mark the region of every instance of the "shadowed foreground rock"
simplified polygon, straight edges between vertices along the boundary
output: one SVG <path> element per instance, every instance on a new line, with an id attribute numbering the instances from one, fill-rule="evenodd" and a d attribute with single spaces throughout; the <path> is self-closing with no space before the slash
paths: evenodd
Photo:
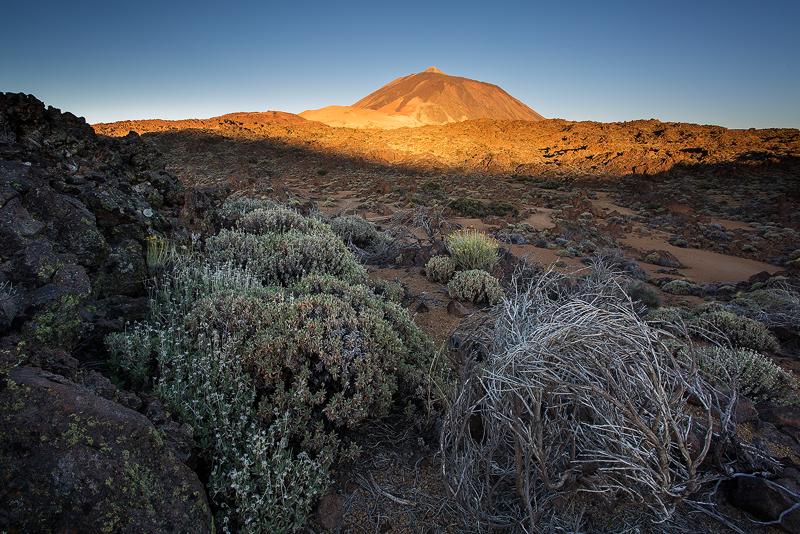
<path id="1" fill-rule="evenodd" d="M 4 415 L 0 427 L 0 476 L 3 482 L 0 492 L 0 531 L 19 532 L 64 532 L 77 530 L 84 533 L 117 532 L 211 532 L 211 518 L 204 490 L 195 473 L 180 461 L 173 450 L 165 446 L 160 433 L 145 416 L 94 394 L 90 390 L 63 377 L 37 368 L 26 366 L 11 370 L 0 384 L 0 410 Z"/>

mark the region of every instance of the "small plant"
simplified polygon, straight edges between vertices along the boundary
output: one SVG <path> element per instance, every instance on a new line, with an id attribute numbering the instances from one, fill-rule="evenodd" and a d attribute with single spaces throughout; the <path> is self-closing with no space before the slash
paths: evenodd
<path id="1" fill-rule="evenodd" d="M 488 272 L 492 271 L 498 260 L 497 251 L 498 245 L 497 241 L 473 228 L 457 231 L 447 236 L 446 245 L 459 270 L 467 270 L 482 269 Z"/>
<path id="2" fill-rule="evenodd" d="M 457 265 L 454 259 L 448 256 L 433 256 L 426 265 L 426 275 L 429 280 L 433 282 L 446 284 L 451 280 L 456 271 Z"/>
<path id="3" fill-rule="evenodd" d="M 770 358 L 750 349 L 729 349 L 717 347 L 706 347 L 698 350 L 696 355 L 697 365 L 702 374 L 708 378 L 732 388 L 754 401 L 771 401 L 781 406 L 799 402 L 795 392 L 800 386 L 797 380 L 793 375 L 774 363 Z"/>
<path id="4" fill-rule="evenodd" d="M 346 244 L 351 243 L 360 248 L 369 248 L 378 239 L 380 235 L 373 224 L 365 219 L 356 215 L 347 215 L 333 219 L 330 224 L 331 230 L 343 240 Z"/>
<path id="5" fill-rule="evenodd" d="M 511 212 L 515 216 L 519 215 L 519 209 L 513 204 L 507 201 L 501 200 L 496 200 L 490 202 L 486 207 L 486 211 L 491 214 L 499 216 L 504 216 Z"/>
<path id="6" fill-rule="evenodd" d="M 148 267 L 153 275 L 154 270 L 162 268 L 170 261 L 175 258 L 176 248 L 174 243 L 160 236 L 150 236 L 146 238 L 146 258 Z"/>
<path id="7" fill-rule="evenodd" d="M 313 219 L 304 217 L 295 211 L 286 207 L 280 205 L 266 209 L 260 208 L 250 211 L 240 217 L 237 221 L 237 226 L 241 231 L 258 235 L 262 235 L 270 233 L 278 233 L 283 234 L 293 229 L 303 232 L 310 232 L 319 227 Z"/>
<path id="8" fill-rule="evenodd" d="M 661 328 L 667 328 L 671 325 L 680 325 L 692 320 L 692 315 L 690 311 L 684 308 L 679 308 L 667 307 L 665 308 L 658 308 L 651 311 L 645 315 L 644 320 L 649 323 L 653 323 Z"/>
<path id="9" fill-rule="evenodd" d="M 478 269 L 461 271 L 455 273 L 455 274 L 448 284 L 447 289 L 451 297 L 472 301 L 476 303 L 484 303 L 493 305 L 503 300 L 504 293 L 499 284 L 498 280 L 485 271 Z"/>
<path id="10" fill-rule="evenodd" d="M 277 208 L 280 204 L 270 200 L 261 200 L 244 197 L 232 200 L 228 199 L 223 204 L 216 212 L 216 216 L 231 224 L 233 223 L 248 213 L 258 209 L 265 210 L 269 210 Z"/>

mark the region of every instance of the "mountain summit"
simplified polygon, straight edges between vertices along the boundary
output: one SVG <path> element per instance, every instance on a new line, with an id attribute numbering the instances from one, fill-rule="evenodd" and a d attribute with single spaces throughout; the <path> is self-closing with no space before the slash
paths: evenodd
<path id="1" fill-rule="evenodd" d="M 398 78 L 350 106 L 331 106 L 317 110 L 305 111 L 299 115 L 310 120 L 316 120 L 332 126 L 342 126 L 358 128 L 394 128 L 407 126 L 438 125 L 480 118 L 537 121 L 545 120 L 542 116 L 495 85 L 466 78 L 447 75 L 435 67 L 431 67 L 425 71 Z"/>

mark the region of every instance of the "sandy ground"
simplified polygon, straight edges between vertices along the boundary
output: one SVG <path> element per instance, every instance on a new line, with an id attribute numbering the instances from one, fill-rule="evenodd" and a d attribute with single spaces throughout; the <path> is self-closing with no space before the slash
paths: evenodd
<path id="1" fill-rule="evenodd" d="M 760 272 L 765 271 L 772 273 L 778 272 L 782 269 L 765 263 L 738 257 L 724 255 L 709 251 L 675 247 L 662 240 L 648 236 L 633 236 L 619 239 L 621 243 L 629 245 L 640 250 L 648 250 L 655 249 L 669 251 L 687 268 L 679 270 L 694 282 L 700 284 L 708 284 L 746 280 L 751 276 Z M 660 267 L 642 263 L 642 267 L 651 275 L 655 275 Z"/>

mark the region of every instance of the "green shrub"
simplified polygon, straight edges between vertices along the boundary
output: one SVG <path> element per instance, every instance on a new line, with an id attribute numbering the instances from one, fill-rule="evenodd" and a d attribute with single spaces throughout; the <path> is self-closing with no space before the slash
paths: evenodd
<path id="1" fill-rule="evenodd" d="M 698 349 L 696 356 L 697 365 L 701 373 L 708 378 L 732 388 L 754 401 L 771 401 L 782 406 L 799 402 L 795 392 L 800 385 L 795 377 L 773 362 L 770 358 L 750 349 L 743 348 L 735 349 L 728 349 L 717 347 L 705 347 Z"/>
<path id="2" fill-rule="evenodd" d="M 484 270 L 476 269 L 456 272 L 446 287 L 451 297 L 474 301 L 476 303 L 484 303 L 492 305 L 501 301 L 504 295 L 503 291 L 499 284 L 498 280 Z"/>
<path id="3" fill-rule="evenodd" d="M 386 261 L 390 258 L 395 258 L 398 246 L 395 239 L 385 233 L 379 232 L 371 222 L 359 216 L 344 216 L 333 219 L 330 223 L 331 229 L 361 261 L 369 263 Z"/>
<path id="4" fill-rule="evenodd" d="M 399 407 L 426 389 L 431 368 L 441 384 L 446 370 L 435 364 L 433 347 L 399 304 L 377 294 L 364 283 L 352 284 L 329 275 L 311 274 L 290 287 L 263 287 L 262 276 L 228 264 L 178 262 L 158 280 L 151 296 L 151 320 L 105 340 L 129 378 L 157 375 L 156 391 L 174 406 L 181 419 L 193 426 L 201 458 L 209 467 L 208 493 L 221 508 L 216 519 L 223 532 L 292 532 L 305 522 L 313 502 L 328 489 L 330 464 L 338 458 L 349 458 L 357 451 L 338 441 L 337 430 L 354 426 Z M 399 284 L 386 283 L 384 291 L 391 294 Z M 157 365 L 156 374 L 145 368 Z M 137 362 L 145 364 L 142 370 L 136 368 Z"/>
<path id="5" fill-rule="evenodd" d="M 644 318 L 646 322 L 655 324 L 664 327 L 675 324 L 679 324 L 688 322 L 692 319 L 692 315 L 690 311 L 684 308 L 674 308 L 661 308 L 655 309 L 646 314 Z"/>
<path id="6" fill-rule="evenodd" d="M 460 197 L 451 203 L 449 207 L 456 212 L 459 216 L 469 218 L 480 218 L 486 215 L 486 208 L 484 204 L 477 200 Z"/>
<path id="7" fill-rule="evenodd" d="M 281 206 L 280 204 L 269 200 L 260 200 L 244 197 L 233 199 L 227 199 L 215 213 L 217 217 L 230 223 L 234 223 L 248 213 L 258 209 L 267 211 L 275 208 Z"/>
<path id="8" fill-rule="evenodd" d="M 780 347 L 777 340 L 761 322 L 727 311 L 718 311 L 700 315 L 695 321 L 702 326 L 710 325 L 716 331 L 721 332 L 736 348 L 747 348 L 759 351 L 767 351 L 776 352 Z"/>
<path id="9" fill-rule="evenodd" d="M 800 294 L 791 286 L 784 282 L 780 281 L 772 287 L 739 294 L 729 302 L 731 307 L 751 318 L 759 321 L 769 326 L 777 325 L 797 331 L 800 326 Z"/>
<path id="10" fill-rule="evenodd" d="M 273 413 L 271 424 L 260 414 L 255 385 L 243 367 L 240 350 L 244 342 L 244 330 L 219 331 L 202 327 L 204 323 L 195 322 L 191 329 L 186 327 L 185 320 L 198 300 L 212 299 L 221 292 L 245 294 L 260 285 L 252 275 L 231 265 L 197 265 L 186 262 L 180 262 L 159 279 L 151 297 L 152 314 L 149 322 L 137 324 L 128 333 L 108 337 L 106 341 L 111 351 L 118 351 L 126 362 L 148 361 L 155 356 L 158 368 L 156 389 L 161 397 L 170 402 L 182 420 L 190 424 L 199 447 L 201 459 L 210 467 L 207 489 L 215 502 L 223 505 L 215 518 L 223 533 L 236 530 L 249 533 L 292 532 L 305 522 L 313 502 L 328 489 L 331 454 L 324 452 L 313 457 L 303 451 L 295 454 L 289 442 L 289 427 L 295 423 L 291 413 Z"/>
<path id="11" fill-rule="evenodd" d="M 286 233 L 293 229 L 305 233 L 323 229 L 320 222 L 310 218 L 305 217 L 293 210 L 282 206 L 278 206 L 268 209 L 255 209 L 244 214 L 237 221 L 237 228 L 244 232 L 259 235 L 263 235 L 271 233 Z"/>
<path id="12" fill-rule="evenodd" d="M 519 209 L 513 204 L 504 200 L 491 201 L 488 205 L 478 200 L 461 197 L 457 199 L 450 204 L 450 208 L 457 212 L 460 216 L 470 218 L 482 218 L 488 215 L 504 216 L 511 212 L 515 216 L 519 214 Z"/>
<path id="13" fill-rule="evenodd" d="M 433 282 L 446 284 L 451 280 L 456 270 L 457 265 L 454 259 L 448 256 L 433 256 L 426 265 L 426 275 L 429 280 Z"/>
<path id="14" fill-rule="evenodd" d="M 691 295 L 695 291 L 697 287 L 696 285 L 684 280 L 674 280 L 667 283 L 661 288 L 664 292 L 676 295 Z"/>
<path id="15" fill-rule="evenodd" d="M 271 232 L 259 235 L 239 230 L 221 230 L 217 235 L 206 239 L 206 253 L 209 261 L 219 264 L 231 261 L 238 267 L 247 268 L 268 285 L 275 284 L 286 286 L 292 285 L 310 273 L 330 274 L 341 277 L 351 283 L 364 283 L 366 276 L 364 270 L 338 237 L 325 224 L 309 219 L 313 224 L 311 231 L 305 232 L 292 228 L 284 233 Z"/>
<path id="16" fill-rule="evenodd" d="M 447 199 L 447 195 L 441 183 L 437 181 L 429 181 L 421 185 L 420 190 L 432 198 L 436 200 L 443 201 Z"/>
<path id="17" fill-rule="evenodd" d="M 653 309 L 658 308 L 661 303 L 661 298 L 657 290 L 640 280 L 636 280 L 628 283 L 625 288 L 625 292 L 632 301 L 640 303 L 648 308 Z"/>
<path id="18" fill-rule="evenodd" d="M 175 243 L 160 236 L 150 236 L 146 238 L 146 259 L 148 268 L 152 275 L 175 258 L 176 252 Z"/>
<path id="19" fill-rule="evenodd" d="M 498 243 L 492 238 L 471 228 L 457 231 L 447 236 L 446 245 L 451 256 L 456 263 L 458 269 L 465 270 L 481 269 L 491 272 L 498 261 L 497 253 Z"/>
<path id="20" fill-rule="evenodd" d="M 513 204 L 507 201 L 501 200 L 496 200 L 490 202 L 486 207 L 486 211 L 492 215 L 503 216 L 508 215 L 506 214 L 511 213 L 515 216 L 519 215 L 519 209 Z"/>
<path id="21" fill-rule="evenodd" d="M 318 452 L 318 444 L 334 443 L 334 438 L 321 436 L 316 425 L 324 421 L 324 428 L 352 428 L 366 420 L 384 415 L 393 404 L 393 396 L 404 386 L 404 397 L 408 398 L 422 381 L 421 371 L 432 354 L 432 347 L 412 323 L 407 311 L 395 303 L 381 299 L 365 285 L 352 285 L 328 275 L 311 275 L 291 288 L 254 288 L 247 292 L 222 292 L 199 303 L 185 321 L 193 336 L 209 332 L 247 332 L 237 350 L 248 372 L 270 396 L 262 404 L 261 410 L 269 420 L 272 413 L 293 413 L 291 433 L 304 450 Z"/>
<path id="22" fill-rule="evenodd" d="M 395 303 L 400 304 L 405 296 L 405 290 L 399 282 L 393 281 L 389 281 L 379 278 L 372 282 L 373 290 L 377 295 L 382 297 L 387 300 Z"/>

